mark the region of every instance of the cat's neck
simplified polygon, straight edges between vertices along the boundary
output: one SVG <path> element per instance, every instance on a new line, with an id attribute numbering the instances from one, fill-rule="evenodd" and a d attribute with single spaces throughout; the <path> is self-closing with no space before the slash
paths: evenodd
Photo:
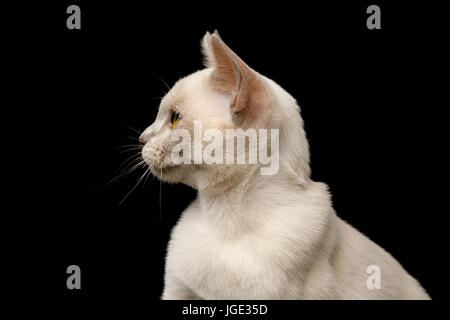
<path id="1" fill-rule="evenodd" d="M 293 177 L 282 170 L 277 174 L 272 176 L 262 176 L 258 170 L 250 170 L 244 175 L 238 177 L 234 176 L 228 179 L 225 179 L 214 185 L 198 191 L 198 197 L 202 212 L 203 219 L 219 230 L 224 234 L 228 236 L 238 236 L 250 232 L 259 225 L 265 216 L 269 215 L 276 214 L 278 208 L 284 204 L 283 196 L 285 191 L 290 193 L 295 192 L 303 193 L 306 187 L 298 183 L 298 180 Z"/>

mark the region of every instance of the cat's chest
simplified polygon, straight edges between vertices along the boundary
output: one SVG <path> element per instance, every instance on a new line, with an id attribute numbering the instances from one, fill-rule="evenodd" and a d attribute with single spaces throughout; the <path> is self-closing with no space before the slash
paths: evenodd
<path id="1" fill-rule="evenodd" d="M 221 299 L 242 297 L 242 295 L 250 297 L 256 287 L 269 288 L 260 290 L 279 290 L 278 286 L 274 285 L 270 275 L 280 275 L 277 265 L 272 262 L 277 259 L 276 254 L 277 250 L 276 243 L 258 234 L 243 235 L 235 238 L 226 238 L 223 233 L 196 214 L 190 216 L 185 214 L 174 229 L 169 246 L 167 261 L 167 267 L 183 282 L 201 296 L 213 297 Z"/>
<path id="2" fill-rule="evenodd" d="M 169 247 L 170 254 L 175 257 L 181 272 L 185 273 L 189 270 L 195 270 L 195 272 L 200 272 L 208 269 L 208 271 L 219 269 L 231 271 L 234 266 L 248 264 L 259 258 L 255 253 L 255 247 L 250 244 L 249 240 L 242 237 L 233 240 L 225 238 L 222 232 L 217 230 L 215 227 L 200 219 L 185 219 L 180 221 L 173 231 Z"/>

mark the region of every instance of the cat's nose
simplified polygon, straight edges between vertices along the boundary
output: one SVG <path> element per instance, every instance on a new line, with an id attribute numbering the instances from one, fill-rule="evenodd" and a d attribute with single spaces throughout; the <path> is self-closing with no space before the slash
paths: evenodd
<path id="1" fill-rule="evenodd" d="M 154 132 L 153 125 L 145 129 L 142 133 L 139 138 L 140 145 L 143 146 L 149 141 L 154 134 Z"/>
<path id="2" fill-rule="evenodd" d="M 147 142 L 148 140 L 146 136 L 142 134 L 141 134 L 139 138 L 140 145 L 143 147 Z"/>

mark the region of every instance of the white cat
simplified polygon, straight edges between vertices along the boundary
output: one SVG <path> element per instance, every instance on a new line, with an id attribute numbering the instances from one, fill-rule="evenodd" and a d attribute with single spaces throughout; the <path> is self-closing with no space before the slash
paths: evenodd
<path id="1" fill-rule="evenodd" d="M 302 120 L 296 100 L 274 82 L 251 69 L 215 34 L 205 34 L 202 45 L 207 67 L 178 81 L 162 100 L 156 120 L 140 137 L 143 146 L 142 155 L 154 174 L 164 181 L 184 183 L 198 190 L 198 196 L 183 213 L 172 232 L 167 255 L 163 299 L 430 299 L 416 280 L 408 274 L 390 254 L 338 217 L 333 210 L 327 185 L 310 180 L 309 151 Z M 178 142 L 170 139 L 174 127 L 184 129 L 193 134 L 193 120 L 202 120 L 204 130 L 214 128 L 223 132 L 228 128 L 279 128 L 279 147 L 280 167 L 276 175 L 260 175 L 260 164 L 233 165 L 183 164 L 175 165 L 171 158 L 171 150 Z M 369 286 L 367 268 L 374 265 L 380 268 L 380 289 Z"/>

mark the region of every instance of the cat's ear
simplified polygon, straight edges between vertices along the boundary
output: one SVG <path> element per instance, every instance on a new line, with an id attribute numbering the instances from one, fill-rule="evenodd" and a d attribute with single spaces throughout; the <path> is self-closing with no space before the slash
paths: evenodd
<path id="1" fill-rule="evenodd" d="M 267 89 L 262 77 L 241 60 L 222 40 L 216 30 L 212 35 L 208 32 L 204 37 L 202 43 L 202 50 L 204 57 L 205 66 L 213 69 L 210 79 L 215 89 L 224 93 L 232 94 L 230 106 L 234 112 L 243 112 L 249 116 L 256 117 L 261 116 L 260 112 L 268 110 L 262 110 L 261 100 L 266 94 Z"/>

